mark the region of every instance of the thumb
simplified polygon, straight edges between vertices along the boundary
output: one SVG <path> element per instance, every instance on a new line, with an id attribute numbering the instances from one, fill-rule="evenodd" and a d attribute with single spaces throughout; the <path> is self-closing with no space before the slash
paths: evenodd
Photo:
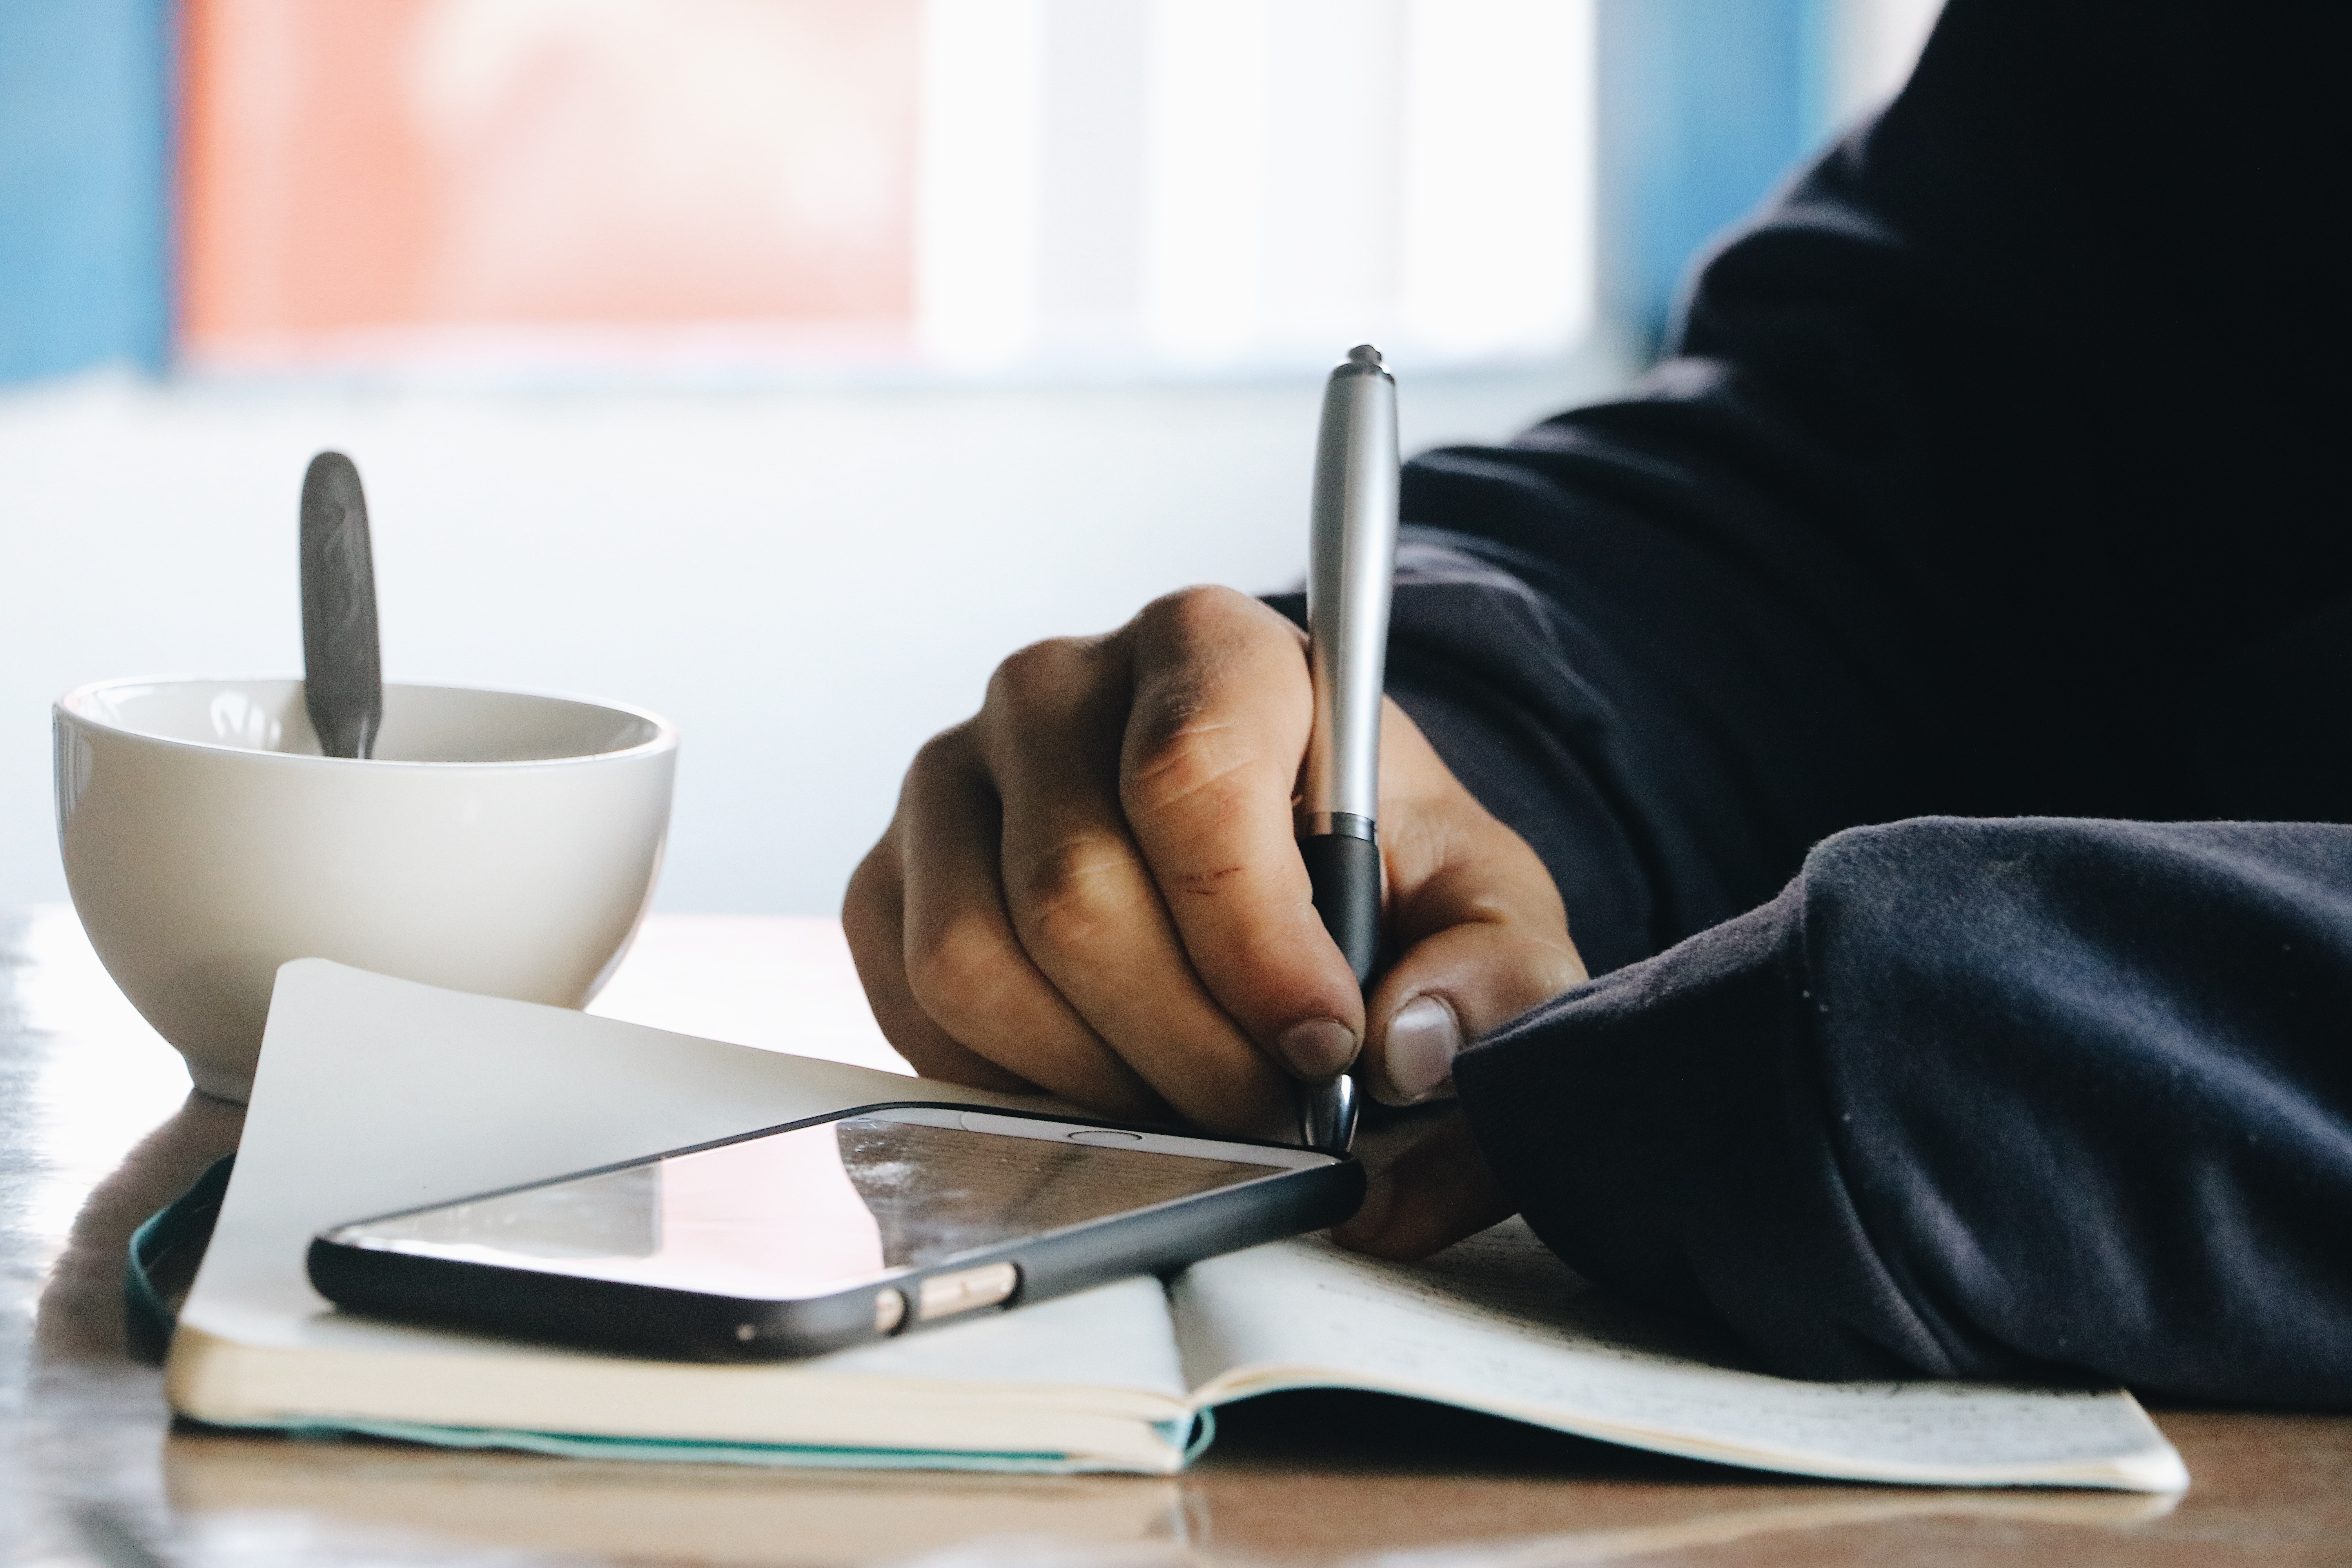
<path id="1" fill-rule="evenodd" d="M 1529 1009 L 1589 978 L 1570 935 L 1562 905 L 1548 871 L 1525 841 L 1470 802 L 1441 835 L 1443 855 L 1429 856 L 1405 834 L 1392 862 L 1391 932 L 1399 955 L 1368 1000 L 1363 1079 L 1374 1098 L 1390 1104 L 1411 1104 L 1450 1096 L 1454 1059 L 1460 1050 Z"/>
<path id="2" fill-rule="evenodd" d="M 1502 1221 L 1516 1210 L 1479 1149 L 1466 1116 L 1458 1111 L 1445 1118 L 1392 1163 L 1371 1177 L 1365 1201 L 1353 1217 L 1333 1230 L 1334 1240 L 1353 1250 L 1403 1261 L 1421 1258 Z"/>
<path id="3" fill-rule="evenodd" d="M 1526 841 L 1496 817 L 1456 779 L 1407 714 L 1391 700 L 1383 710 L 1381 828 L 1388 888 L 1387 932 L 1393 963 L 1366 1002 L 1361 1075 L 1373 1098 L 1396 1105 L 1435 1100 L 1450 1095 L 1454 1058 L 1462 1047 L 1588 977 L 1570 938 L 1564 906 L 1548 868 Z"/>

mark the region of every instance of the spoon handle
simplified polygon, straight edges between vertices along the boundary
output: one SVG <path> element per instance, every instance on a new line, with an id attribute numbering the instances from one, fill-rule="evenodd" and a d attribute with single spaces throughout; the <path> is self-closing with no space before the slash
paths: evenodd
<path id="1" fill-rule="evenodd" d="M 305 663 L 305 702 L 325 755 L 367 759 L 372 753 L 383 712 L 379 640 L 369 526 L 362 484 L 354 463 L 341 452 L 321 451 L 310 462 L 303 483 L 300 520 L 300 572 Z"/>

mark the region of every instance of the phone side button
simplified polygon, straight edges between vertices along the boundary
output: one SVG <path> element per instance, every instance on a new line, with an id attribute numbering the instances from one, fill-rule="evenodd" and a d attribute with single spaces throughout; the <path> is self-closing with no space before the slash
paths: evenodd
<path id="1" fill-rule="evenodd" d="M 898 1289 L 886 1288 L 877 1291 L 875 1300 L 875 1331 L 878 1334 L 889 1334 L 900 1326 L 906 1312 L 906 1300 Z"/>
<path id="2" fill-rule="evenodd" d="M 1003 1302 L 1012 1295 L 1019 1281 L 1015 1265 L 1006 1261 L 925 1279 L 919 1285 L 916 1315 L 921 1320 L 929 1321 Z"/>

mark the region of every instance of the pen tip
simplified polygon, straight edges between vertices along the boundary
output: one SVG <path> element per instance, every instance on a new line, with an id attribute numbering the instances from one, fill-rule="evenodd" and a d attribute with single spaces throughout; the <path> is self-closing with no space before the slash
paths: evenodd
<path id="1" fill-rule="evenodd" d="M 1370 343 L 1362 343 L 1349 351 L 1347 357 L 1349 362 L 1375 368 L 1381 367 L 1383 362 L 1380 351 Z"/>

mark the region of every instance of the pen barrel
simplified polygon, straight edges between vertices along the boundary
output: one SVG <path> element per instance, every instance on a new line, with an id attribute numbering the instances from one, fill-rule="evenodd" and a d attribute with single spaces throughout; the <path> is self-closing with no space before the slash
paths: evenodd
<path id="1" fill-rule="evenodd" d="M 1377 819 L 1381 714 L 1399 509 L 1399 455 L 1394 381 L 1376 364 L 1351 363 L 1338 367 L 1327 384 L 1318 439 L 1313 504 L 1307 605 L 1315 714 L 1304 770 L 1300 811 L 1302 833 L 1328 832 L 1333 813 Z"/>
<path id="2" fill-rule="evenodd" d="M 1346 958 L 1360 987 L 1369 984 L 1377 965 L 1381 938 L 1383 881 L 1381 852 L 1372 838 L 1345 832 L 1316 835 L 1299 840 L 1299 850 L 1310 879 L 1315 906 L 1325 926 Z"/>
<path id="3" fill-rule="evenodd" d="M 1376 835 L 1381 707 L 1398 522 L 1400 471 L 1394 384 L 1370 345 L 1360 345 L 1327 382 L 1318 440 L 1312 510 L 1307 605 L 1313 711 L 1298 809 L 1299 848 L 1319 916 L 1360 986 L 1369 985 L 1379 963 L 1384 880 Z M 1299 1086 L 1300 1137 L 1306 1146 L 1344 1152 L 1352 1141 L 1358 1101 L 1354 1078 L 1345 1075 Z"/>

